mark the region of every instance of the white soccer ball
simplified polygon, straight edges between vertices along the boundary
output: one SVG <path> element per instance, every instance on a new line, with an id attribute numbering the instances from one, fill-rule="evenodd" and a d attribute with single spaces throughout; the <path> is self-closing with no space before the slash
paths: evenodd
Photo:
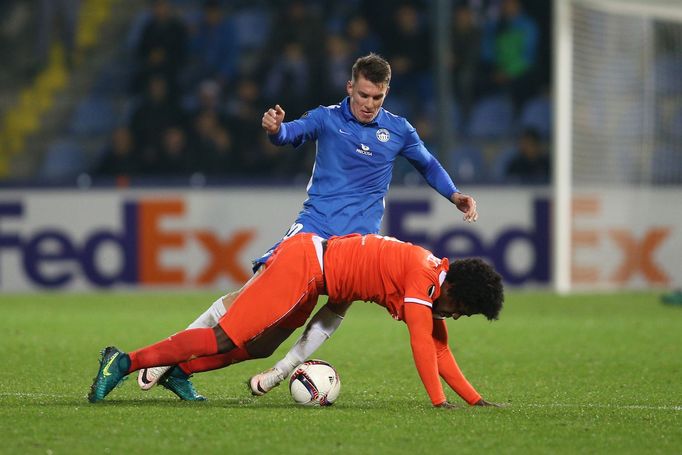
<path id="1" fill-rule="evenodd" d="M 340 392 L 341 382 L 338 374 L 334 367 L 325 361 L 312 359 L 305 362 L 296 367 L 290 378 L 289 385 L 290 394 L 295 402 L 300 405 L 309 406 L 328 406 L 333 404 L 338 397 Z"/>

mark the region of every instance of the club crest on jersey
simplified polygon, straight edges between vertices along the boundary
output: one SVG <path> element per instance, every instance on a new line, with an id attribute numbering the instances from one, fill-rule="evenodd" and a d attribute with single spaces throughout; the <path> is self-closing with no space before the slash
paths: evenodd
<path id="1" fill-rule="evenodd" d="M 388 142 L 390 139 L 390 134 L 388 130 L 384 128 L 380 128 L 382 129 L 377 130 L 376 135 L 377 139 L 381 142 Z"/>

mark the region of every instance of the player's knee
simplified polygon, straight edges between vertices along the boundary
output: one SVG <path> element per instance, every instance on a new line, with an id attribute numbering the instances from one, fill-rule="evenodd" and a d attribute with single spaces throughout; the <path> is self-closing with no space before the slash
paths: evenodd
<path id="1" fill-rule="evenodd" d="M 213 330 L 216 340 L 218 353 L 225 353 L 230 351 L 236 348 L 236 344 L 231 340 L 227 334 L 220 325 L 213 326 Z"/>

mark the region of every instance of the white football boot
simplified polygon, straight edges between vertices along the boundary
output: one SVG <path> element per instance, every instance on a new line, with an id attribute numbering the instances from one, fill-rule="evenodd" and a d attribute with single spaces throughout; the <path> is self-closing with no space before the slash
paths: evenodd
<path id="1" fill-rule="evenodd" d="M 162 366 L 160 367 L 146 368 L 139 370 L 138 379 L 138 384 L 141 389 L 146 391 L 150 389 L 156 385 L 161 377 L 172 367 L 169 366 Z"/>
<path id="2" fill-rule="evenodd" d="M 271 368 L 250 378 L 249 385 L 252 395 L 257 396 L 261 396 L 267 393 L 272 389 L 277 386 L 285 379 L 285 375 L 278 368 Z"/>

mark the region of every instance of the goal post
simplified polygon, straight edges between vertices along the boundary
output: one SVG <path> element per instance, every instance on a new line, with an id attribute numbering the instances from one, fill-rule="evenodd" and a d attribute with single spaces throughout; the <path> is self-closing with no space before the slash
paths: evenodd
<path id="1" fill-rule="evenodd" d="M 636 245 L 652 241 L 653 220 L 661 220 L 661 207 L 655 206 L 662 198 L 673 203 L 677 197 L 682 200 L 682 40 L 682 0 L 554 0 L 553 59 L 553 83 L 554 95 L 552 265 L 553 286 L 558 293 L 582 290 L 681 285 L 675 277 L 656 266 L 659 259 L 650 250 L 647 264 L 631 265 L 627 271 L 621 256 L 636 253 L 616 250 L 628 243 Z M 593 214 L 588 230 L 576 225 L 576 214 Z M 663 213 L 669 224 L 680 224 L 673 214 Z M 673 266 L 682 267 L 682 259 L 671 258 Z M 580 253 L 588 257 L 585 267 L 581 267 Z"/>

